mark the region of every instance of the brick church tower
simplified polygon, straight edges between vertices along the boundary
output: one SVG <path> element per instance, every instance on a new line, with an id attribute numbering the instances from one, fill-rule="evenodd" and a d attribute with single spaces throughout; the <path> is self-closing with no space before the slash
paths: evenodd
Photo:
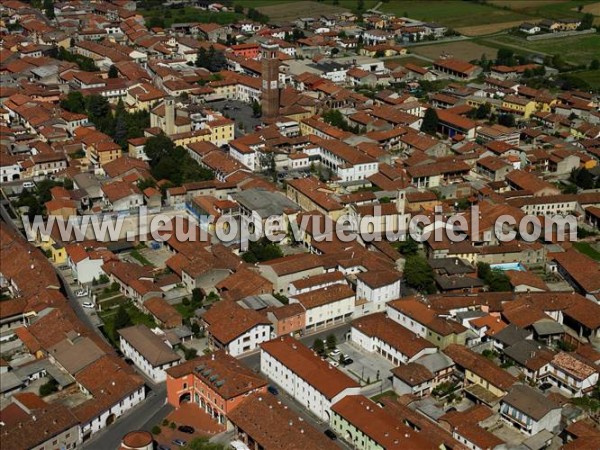
<path id="1" fill-rule="evenodd" d="M 273 118 L 278 116 L 279 112 L 280 95 L 279 84 L 279 61 L 277 57 L 279 50 L 279 45 L 270 43 L 261 43 L 262 63 L 262 113 L 264 118 Z"/>

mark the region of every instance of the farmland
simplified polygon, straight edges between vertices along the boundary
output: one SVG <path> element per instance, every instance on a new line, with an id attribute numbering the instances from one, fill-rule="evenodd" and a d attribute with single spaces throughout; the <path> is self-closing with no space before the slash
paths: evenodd
<path id="1" fill-rule="evenodd" d="M 588 83 L 592 89 L 600 89 L 600 70 L 587 70 L 589 71 L 573 72 L 572 75 L 574 77 L 580 79 Z"/>
<path id="2" fill-rule="evenodd" d="M 148 10 L 144 9 L 137 10 L 145 17 L 147 24 L 155 23 L 154 26 L 169 27 L 172 23 L 183 22 L 217 23 L 222 24 L 227 24 L 232 23 L 243 16 L 232 12 L 211 12 L 188 6 L 187 7 L 176 9 L 171 8 L 165 9 L 160 8 Z"/>
<path id="3" fill-rule="evenodd" d="M 482 58 L 481 57 L 484 53 L 488 59 L 492 59 L 496 57 L 497 49 L 492 47 L 487 46 L 468 41 L 457 42 L 420 46 L 416 46 L 411 48 L 412 53 L 434 60 L 438 58 L 443 54 L 449 54 L 453 57 L 469 61 Z"/>
<path id="4" fill-rule="evenodd" d="M 263 6 L 256 8 L 262 13 L 268 16 L 273 22 L 284 21 L 290 21 L 302 17 L 310 17 L 342 12 L 346 11 L 348 9 L 324 3 L 317 3 L 309 1 L 297 1 L 293 2 L 274 4 L 269 3 L 268 6 Z"/>
<path id="5" fill-rule="evenodd" d="M 489 39 L 478 40 L 484 45 L 500 47 L 504 46 L 521 52 L 538 53 L 544 55 L 561 55 L 566 61 L 576 65 L 584 64 L 587 65 L 598 53 L 598 48 L 600 48 L 600 35 L 596 34 L 585 35 L 537 41 L 528 41 L 520 37 L 508 35 L 496 36 Z"/>

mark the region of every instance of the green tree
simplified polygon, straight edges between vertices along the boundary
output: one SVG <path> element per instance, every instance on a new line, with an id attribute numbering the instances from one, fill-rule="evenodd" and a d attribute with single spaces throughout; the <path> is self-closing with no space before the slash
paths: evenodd
<path id="1" fill-rule="evenodd" d="M 160 426 L 156 425 L 154 426 L 153 426 L 151 431 L 153 435 L 159 435 L 161 432 L 162 431 Z"/>
<path id="2" fill-rule="evenodd" d="M 132 321 L 130 316 L 125 306 L 126 305 L 121 304 L 118 308 L 115 316 L 114 323 L 114 330 L 118 330 L 132 325 Z"/>
<path id="3" fill-rule="evenodd" d="M 591 70 L 599 70 L 600 68 L 600 61 L 596 58 L 591 61 L 589 68 Z"/>
<path id="4" fill-rule="evenodd" d="M 72 91 L 67 94 L 66 98 L 63 98 L 60 103 L 61 108 L 73 113 L 81 114 L 86 113 L 86 103 L 85 98 L 81 92 L 77 91 Z"/>
<path id="5" fill-rule="evenodd" d="M 261 262 L 279 258 L 283 256 L 281 249 L 277 244 L 270 241 L 265 237 L 255 242 L 250 240 L 248 251 L 243 254 L 242 258 L 245 262 L 252 263 Z"/>
<path id="6" fill-rule="evenodd" d="M 218 443 L 211 443 L 207 437 L 199 437 L 192 439 L 191 443 L 188 443 L 184 450 L 225 450 L 226 447 L 222 444 Z"/>
<path id="7" fill-rule="evenodd" d="M 44 0 L 43 4 L 46 17 L 51 20 L 55 18 L 54 5 L 53 1 L 51 0 Z"/>
<path id="8" fill-rule="evenodd" d="M 49 381 L 43 384 L 39 387 L 39 394 L 42 398 L 43 397 L 47 396 L 57 391 L 58 389 L 58 383 L 52 378 L 50 378 Z"/>
<path id="9" fill-rule="evenodd" d="M 510 114 L 511 113 L 508 113 L 504 114 L 500 114 L 498 117 L 498 124 L 502 125 L 506 127 L 513 127 L 517 124 L 516 123 L 514 115 Z"/>
<path id="10" fill-rule="evenodd" d="M 422 124 L 420 130 L 435 137 L 436 134 L 439 120 L 437 114 L 433 108 L 428 108 L 424 116 Z"/>
<path id="11" fill-rule="evenodd" d="M 194 288 L 192 291 L 192 303 L 195 304 L 201 304 L 204 299 L 204 295 L 203 291 L 199 288 Z"/>
<path id="12" fill-rule="evenodd" d="M 500 48 L 497 53 L 496 64 L 497 65 L 515 66 L 515 62 L 514 51 L 506 48 Z"/>
<path id="13" fill-rule="evenodd" d="M 312 348 L 317 354 L 321 355 L 325 353 L 325 346 L 322 340 L 323 339 L 315 339 Z"/>
<path id="14" fill-rule="evenodd" d="M 404 270 L 404 275 L 407 285 L 422 292 L 429 293 L 434 293 L 435 291 L 434 274 L 426 259 L 419 255 L 411 255 L 406 258 Z"/>
<path id="15" fill-rule="evenodd" d="M 593 27 L 594 17 L 591 13 L 587 13 L 582 17 L 580 27 L 579 25 L 578 30 L 587 30 Z"/>
<path id="16" fill-rule="evenodd" d="M 108 72 L 108 77 L 111 78 L 118 78 L 118 70 L 115 65 L 111 65 Z"/>
<path id="17" fill-rule="evenodd" d="M 414 255 L 418 252 L 419 246 L 418 242 L 416 241 L 409 235 L 404 241 L 398 241 L 397 248 L 400 253 L 406 256 L 410 255 Z"/>
<path id="18" fill-rule="evenodd" d="M 336 348 L 337 344 L 337 339 L 335 335 L 333 334 L 329 334 L 328 336 L 327 334 L 326 341 L 327 349 L 329 350 L 333 350 Z"/>

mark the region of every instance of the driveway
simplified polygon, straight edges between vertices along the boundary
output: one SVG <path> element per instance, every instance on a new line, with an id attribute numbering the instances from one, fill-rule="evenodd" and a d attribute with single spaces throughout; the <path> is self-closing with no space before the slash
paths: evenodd
<path id="1" fill-rule="evenodd" d="M 395 366 L 386 359 L 380 355 L 362 350 L 348 342 L 341 342 L 338 346 L 341 352 L 348 355 L 355 362 L 344 367 L 340 365 L 340 369 L 345 372 L 353 378 L 361 382 L 361 384 L 367 384 L 372 383 L 379 379 L 386 379 L 391 376 L 390 372 Z"/>

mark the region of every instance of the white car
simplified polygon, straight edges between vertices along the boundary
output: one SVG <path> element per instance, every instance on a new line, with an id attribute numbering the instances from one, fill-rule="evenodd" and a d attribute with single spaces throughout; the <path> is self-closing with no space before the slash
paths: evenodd
<path id="1" fill-rule="evenodd" d="M 338 362 L 333 360 L 333 362 L 332 360 L 329 364 L 333 367 L 338 367 L 339 365 L 339 363 Z"/>
<path id="2" fill-rule="evenodd" d="M 88 291 L 83 289 L 78 291 L 77 290 L 76 295 L 78 297 L 84 297 L 88 295 Z"/>
<path id="3" fill-rule="evenodd" d="M 94 309 L 94 304 L 91 302 L 83 302 L 82 305 L 84 308 L 93 309 Z"/>
<path id="4" fill-rule="evenodd" d="M 337 349 L 335 349 L 328 354 L 332 357 L 335 357 L 339 356 L 341 352 L 340 350 L 336 348 Z"/>

